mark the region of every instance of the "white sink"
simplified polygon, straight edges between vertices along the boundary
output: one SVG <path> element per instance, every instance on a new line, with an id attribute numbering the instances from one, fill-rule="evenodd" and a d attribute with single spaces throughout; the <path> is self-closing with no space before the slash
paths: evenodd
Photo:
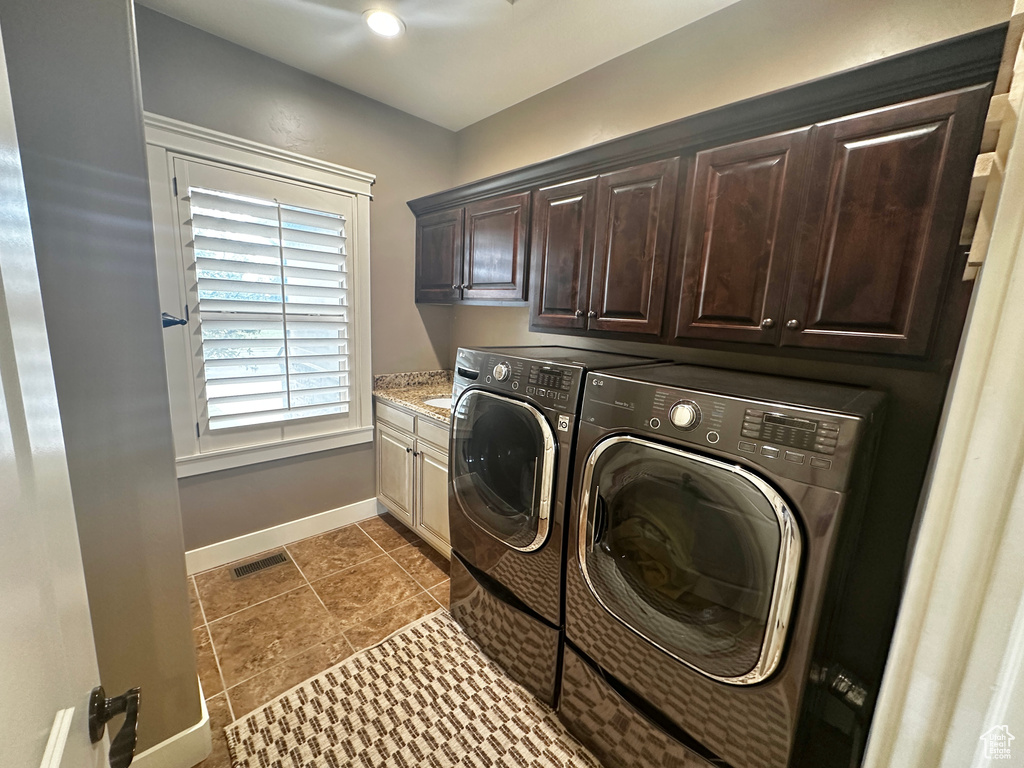
<path id="1" fill-rule="evenodd" d="M 440 397 L 424 400 L 424 405 L 451 410 L 452 404 L 451 397 Z"/>

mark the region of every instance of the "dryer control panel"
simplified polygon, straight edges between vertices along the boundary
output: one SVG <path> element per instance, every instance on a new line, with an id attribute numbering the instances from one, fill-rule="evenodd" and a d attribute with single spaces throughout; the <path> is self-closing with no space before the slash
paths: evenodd
<path id="1" fill-rule="evenodd" d="M 581 367 L 550 362 L 541 362 L 489 350 L 460 350 L 456 361 L 455 380 L 453 389 L 456 399 L 462 390 L 471 385 L 483 386 L 492 391 L 510 393 L 544 408 L 574 415 L 578 402 L 582 372 Z"/>
<path id="2" fill-rule="evenodd" d="M 622 379 L 611 373 L 591 373 L 587 377 L 580 421 L 611 431 L 641 432 L 674 443 L 690 444 L 714 454 L 761 466 L 777 475 L 837 490 L 845 489 L 852 468 L 853 448 L 864 432 L 863 419 L 856 415 L 825 411 L 744 397 L 706 392 Z"/>

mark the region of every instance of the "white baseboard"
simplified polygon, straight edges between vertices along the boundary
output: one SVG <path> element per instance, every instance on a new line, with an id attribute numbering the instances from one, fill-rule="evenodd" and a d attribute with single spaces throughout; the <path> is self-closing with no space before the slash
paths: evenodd
<path id="1" fill-rule="evenodd" d="M 201 716 L 200 721 L 186 730 L 182 731 L 136 755 L 132 762 L 132 768 L 191 768 L 204 760 L 210 755 L 212 748 L 212 737 L 209 713 L 200 686 Z"/>
<path id="2" fill-rule="evenodd" d="M 375 497 L 365 500 L 224 541 L 186 552 L 186 567 L 189 574 L 207 570 L 346 525 L 371 518 L 378 514 L 378 504 Z"/>

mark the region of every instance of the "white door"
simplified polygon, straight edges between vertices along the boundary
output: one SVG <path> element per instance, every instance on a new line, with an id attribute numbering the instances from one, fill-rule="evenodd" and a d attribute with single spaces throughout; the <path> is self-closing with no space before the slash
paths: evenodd
<path id="1" fill-rule="evenodd" d="M 410 527 L 414 526 L 413 511 L 413 483 L 414 469 L 413 460 L 414 438 L 406 435 L 378 422 L 375 435 L 377 448 L 377 495 L 379 500 L 393 513 Z"/>
<path id="2" fill-rule="evenodd" d="M 447 549 L 450 545 L 448 506 L 448 455 L 427 446 L 423 441 L 417 441 L 417 450 L 416 477 L 418 520 L 417 532 L 422 533 L 426 531 L 438 540 L 436 543 Z"/>
<path id="3" fill-rule="evenodd" d="M 107 739 L 93 746 L 88 735 L 87 710 L 90 692 L 99 679 L 59 415 L 44 322 L 7 75 L 6 60 L 0 40 L 0 313 L 0 595 L 4 616 L 0 631 L 0 677 L 5 691 L 0 700 L 0 763 L 13 768 L 97 768 L 105 763 Z"/>

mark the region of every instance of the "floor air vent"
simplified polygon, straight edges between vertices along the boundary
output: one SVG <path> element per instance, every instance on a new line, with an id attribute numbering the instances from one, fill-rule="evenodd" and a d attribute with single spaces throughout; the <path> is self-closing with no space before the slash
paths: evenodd
<path id="1" fill-rule="evenodd" d="M 238 579 L 286 562 L 289 560 L 283 551 L 278 551 L 262 558 L 236 566 L 232 570 L 234 579 Z"/>

